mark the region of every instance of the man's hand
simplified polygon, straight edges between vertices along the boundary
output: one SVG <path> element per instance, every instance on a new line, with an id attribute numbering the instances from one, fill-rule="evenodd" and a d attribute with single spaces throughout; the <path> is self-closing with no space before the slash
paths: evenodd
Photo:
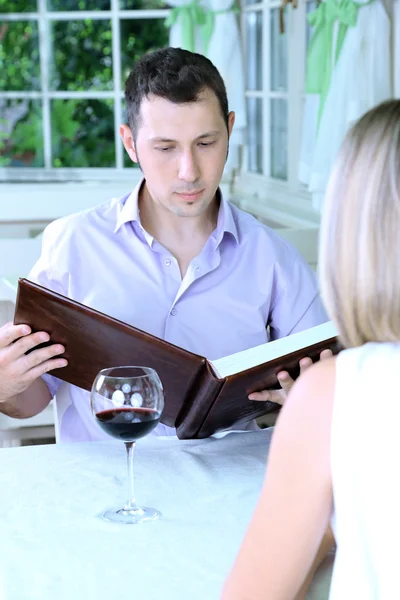
<path id="1" fill-rule="evenodd" d="M 47 347 L 34 350 L 27 355 L 25 353 L 41 343 L 49 341 L 50 337 L 46 332 L 31 333 L 30 327 L 26 325 L 15 325 L 8 323 L 0 328 L 0 405 L 9 399 L 16 396 L 25 390 L 37 379 L 47 371 L 67 365 L 67 360 L 63 358 L 53 358 L 65 351 L 64 347 L 59 344 L 54 344 Z"/>
<path id="2" fill-rule="evenodd" d="M 288 395 L 290 390 L 294 383 L 294 381 L 286 371 L 280 371 L 277 375 L 278 380 L 282 388 L 278 390 L 266 390 L 252 393 L 247 397 L 251 400 L 262 401 L 271 401 L 283 405 Z M 300 369 L 300 375 L 313 364 L 311 358 L 307 357 L 301 359 L 299 363 Z M 320 360 L 323 360 L 332 356 L 332 350 L 323 350 L 320 355 Z"/>

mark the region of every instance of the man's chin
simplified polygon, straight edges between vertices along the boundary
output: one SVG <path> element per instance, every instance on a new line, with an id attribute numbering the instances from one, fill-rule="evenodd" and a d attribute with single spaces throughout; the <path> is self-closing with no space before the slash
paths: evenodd
<path id="1" fill-rule="evenodd" d="M 187 203 L 183 206 L 179 206 L 175 205 L 171 206 L 171 210 L 178 216 L 183 217 L 197 217 L 205 213 L 208 207 L 208 204 L 202 203 L 192 202 L 194 203 Z"/>

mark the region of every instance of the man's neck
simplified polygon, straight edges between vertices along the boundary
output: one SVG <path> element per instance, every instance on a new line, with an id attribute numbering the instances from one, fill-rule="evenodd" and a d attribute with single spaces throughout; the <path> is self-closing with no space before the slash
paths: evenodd
<path id="1" fill-rule="evenodd" d="M 144 229 L 175 256 L 179 264 L 183 278 L 191 260 L 200 253 L 209 237 L 216 227 L 218 218 L 219 204 L 216 197 L 204 213 L 196 217 L 180 217 L 153 200 L 144 184 L 139 194 L 139 206 L 141 223 Z"/>

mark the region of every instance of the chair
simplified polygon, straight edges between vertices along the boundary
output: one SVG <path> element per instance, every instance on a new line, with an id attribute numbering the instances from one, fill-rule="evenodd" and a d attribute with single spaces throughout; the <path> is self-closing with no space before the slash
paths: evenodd
<path id="1" fill-rule="evenodd" d="M 15 287 L 8 281 L 4 279 L 0 279 L 0 326 L 7 322 L 11 321 L 14 315 L 15 297 L 16 292 Z"/>
<path id="2" fill-rule="evenodd" d="M 54 438 L 54 429 L 53 400 L 44 411 L 33 417 L 26 419 L 15 419 L 0 413 L 0 448 L 16 446 L 20 446 L 25 441 L 37 441 Z"/>
<path id="3" fill-rule="evenodd" d="M 318 262 L 318 245 L 319 227 L 308 227 L 306 228 L 286 228 L 276 229 L 276 232 L 283 238 L 290 242 L 298 250 L 309 265 L 315 270 Z"/>
<path id="4" fill-rule="evenodd" d="M 0 257 L 4 257 L 0 263 L 0 326 L 13 319 L 16 299 L 18 277 L 26 276 L 39 257 L 41 250 L 41 237 L 35 238 L 8 238 L 0 239 Z M 39 415 L 28 419 L 16 419 L 0 414 L 0 447 L 17 446 L 26 440 L 38 440 L 54 437 L 54 425 L 53 402 Z"/>
<path id="5" fill-rule="evenodd" d="M 335 557 L 335 551 L 331 550 L 327 555 L 317 570 L 314 576 L 307 594 L 306 596 L 306 600 L 328 600 L 333 568 Z"/>

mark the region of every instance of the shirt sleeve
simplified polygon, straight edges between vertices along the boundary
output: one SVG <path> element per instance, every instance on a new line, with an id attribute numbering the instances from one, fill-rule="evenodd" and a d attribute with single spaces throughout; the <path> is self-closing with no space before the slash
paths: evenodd
<path id="1" fill-rule="evenodd" d="M 287 244 L 285 259 L 276 265 L 275 274 L 275 294 L 270 315 L 269 327 L 271 340 L 280 338 L 327 322 L 329 319 L 322 302 L 319 293 L 316 275 L 295 248 Z"/>
<path id="2" fill-rule="evenodd" d="M 290 333 L 294 333 L 299 332 L 304 330 L 324 323 L 328 321 L 329 319 L 321 299 L 319 295 L 316 295 L 312 301 L 310 305 L 304 314 L 298 322 L 293 328 Z"/>
<path id="3" fill-rule="evenodd" d="M 58 260 L 61 250 L 60 245 L 64 236 L 58 236 L 61 232 L 60 227 L 62 220 L 51 223 L 43 232 L 41 256 L 31 270 L 27 278 L 35 283 L 64 295 L 68 295 L 68 274 L 64 271 L 63 262 Z M 54 397 L 62 382 L 59 378 L 45 373 L 42 378 L 46 384 L 52 397 Z"/>

